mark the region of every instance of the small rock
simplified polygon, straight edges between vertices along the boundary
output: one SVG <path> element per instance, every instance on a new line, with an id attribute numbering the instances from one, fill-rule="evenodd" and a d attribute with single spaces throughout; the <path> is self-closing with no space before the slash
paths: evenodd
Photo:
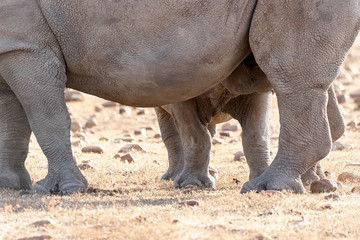
<path id="1" fill-rule="evenodd" d="M 47 225 L 51 225 L 51 222 L 48 220 L 42 220 L 34 222 L 30 225 L 32 225 L 36 227 L 42 227 Z"/>
<path id="2" fill-rule="evenodd" d="M 228 123 L 224 123 L 226 124 L 223 124 L 222 129 L 222 131 L 229 131 L 233 132 L 238 130 L 239 129 L 238 125 Z"/>
<path id="3" fill-rule="evenodd" d="M 128 144 L 126 145 L 118 151 L 119 153 L 126 152 L 133 150 L 144 152 L 147 152 L 141 145 L 137 144 Z"/>
<path id="4" fill-rule="evenodd" d="M 154 131 L 155 129 L 155 128 L 151 126 L 148 126 L 144 128 L 148 131 Z"/>
<path id="5" fill-rule="evenodd" d="M 253 238 L 251 239 L 254 240 L 270 240 L 272 239 L 268 234 L 264 233 L 260 233 L 258 234 Z"/>
<path id="6" fill-rule="evenodd" d="M 350 93 L 350 97 L 357 99 L 359 99 L 360 97 L 360 90 Z"/>
<path id="7" fill-rule="evenodd" d="M 213 146 L 214 145 L 219 144 L 223 144 L 224 141 L 222 139 L 218 138 L 213 138 L 212 141 Z"/>
<path id="8" fill-rule="evenodd" d="M 245 156 L 243 151 L 239 151 L 235 153 L 234 157 L 234 161 L 244 161 L 245 160 Z"/>
<path id="9" fill-rule="evenodd" d="M 334 151 L 348 149 L 352 149 L 352 145 L 345 145 L 339 142 L 334 142 L 332 145 L 332 146 L 331 150 Z"/>
<path id="10" fill-rule="evenodd" d="M 360 182 L 360 176 L 349 172 L 343 172 L 345 173 L 341 173 L 338 177 L 338 181 L 345 183 L 346 182 Z"/>
<path id="11" fill-rule="evenodd" d="M 200 206 L 200 201 L 196 200 L 192 200 L 194 199 L 190 200 L 187 200 L 179 202 L 179 205 L 188 206 L 192 206 L 190 207 L 196 206 Z"/>
<path id="12" fill-rule="evenodd" d="M 89 118 L 85 125 L 85 128 L 91 128 L 98 125 L 98 123 L 94 117 L 90 117 L 92 118 Z"/>
<path id="13" fill-rule="evenodd" d="M 161 134 L 157 133 L 159 134 L 155 134 L 154 137 L 155 138 L 161 138 Z"/>
<path id="14" fill-rule="evenodd" d="M 131 115 L 132 109 L 129 107 L 120 107 L 119 112 L 119 113 L 123 115 L 123 114 L 126 115 Z"/>
<path id="15" fill-rule="evenodd" d="M 105 141 L 105 142 L 109 141 L 109 139 L 105 137 L 101 137 L 100 136 L 99 141 Z"/>
<path id="16" fill-rule="evenodd" d="M 115 159 L 121 159 L 121 155 L 120 154 L 116 154 L 112 157 Z"/>
<path id="17" fill-rule="evenodd" d="M 122 158 L 120 158 L 122 162 L 129 163 L 134 163 L 135 161 L 133 157 L 129 152 L 128 154 L 126 154 L 122 156 L 120 157 Z"/>
<path id="18" fill-rule="evenodd" d="M 217 181 L 218 177 L 218 173 L 216 169 L 210 166 L 209 166 L 208 170 L 210 175 L 216 179 Z"/>
<path id="19" fill-rule="evenodd" d="M 312 182 L 310 187 L 310 191 L 313 193 L 318 193 L 329 192 L 336 191 L 337 189 L 337 185 L 335 181 L 326 179 L 322 179 L 322 180 Z"/>
<path id="20" fill-rule="evenodd" d="M 135 135 L 141 135 L 145 136 L 146 134 L 146 129 L 144 128 L 140 128 L 142 129 L 135 129 L 134 132 Z"/>
<path id="21" fill-rule="evenodd" d="M 125 142 L 121 139 L 123 138 L 115 138 L 113 141 L 113 143 L 120 143 Z"/>
<path id="22" fill-rule="evenodd" d="M 96 107 L 95 105 L 95 110 L 96 112 L 100 112 L 105 108 L 101 105 L 98 105 Z"/>
<path id="23" fill-rule="evenodd" d="M 230 144 L 234 143 L 238 143 L 240 141 L 238 139 L 234 138 L 232 138 L 229 142 Z"/>
<path id="24" fill-rule="evenodd" d="M 179 223 L 181 221 L 178 219 L 173 219 L 172 222 L 174 224 Z"/>
<path id="25" fill-rule="evenodd" d="M 66 102 L 75 101 L 83 101 L 85 95 L 81 92 L 74 90 L 65 89 L 64 96 L 65 96 L 65 100 Z"/>
<path id="26" fill-rule="evenodd" d="M 233 136 L 233 132 L 229 131 L 221 131 L 219 132 L 220 136 L 225 137 L 232 137 Z"/>
<path id="27" fill-rule="evenodd" d="M 87 147 L 83 147 L 82 150 L 83 153 L 96 153 L 100 154 L 104 152 L 104 150 L 99 146 L 85 146 Z"/>
<path id="28" fill-rule="evenodd" d="M 343 93 L 340 94 L 336 96 L 337 98 L 338 103 L 341 104 L 346 102 L 347 100 L 347 98 L 345 94 Z"/>
<path id="29" fill-rule="evenodd" d="M 333 209 L 334 208 L 332 204 L 330 203 L 328 203 L 324 205 L 321 207 L 324 209 Z"/>
<path id="30" fill-rule="evenodd" d="M 137 113 L 137 115 L 145 115 L 149 114 L 149 111 L 146 109 L 140 109 Z"/>
<path id="31" fill-rule="evenodd" d="M 20 238 L 16 240 L 48 240 L 52 238 L 50 235 L 39 235 L 41 236 L 36 236 L 30 237 Z"/>
<path id="32" fill-rule="evenodd" d="M 352 188 L 351 192 L 354 193 L 360 193 L 360 186 L 356 186 Z"/>
<path id="33" fill-rule="evenodd" d="M 356 129 L 357 128 L 359 123 L 358 122 L 357 120 L 353 120 L 351 121 L 346 125 L 353 129 Z"/>
<path id="34" fill-rule="evenodd" d="M 83 161 L 82 163 L 78 165 L 78 168 L 81 170 L 94 169 L 94 167 L 88 162 L 90 161 Z"/>
<path id="35" fill-rule="evenodd" d="M 82 128 L 82 124 L 80 122 L 76 121 L 72 121 L 71 124 L 70 130 L 73 132 L 76 132 L 81 130 Z"/>
<path id="36" fill-rule="evenodd" d="M 324 196 L 325 200 L 333 200 L 338 201 L 336 200 L 341 200 L 342 198 L 340 195 L 336 194 L 328 194 L 330 195 L 326 195 L 325 198 Z"/>
<path id="37" fill-rule="evenodd" d="M 85 147 L 86 146 L 86 142 L 82 140 L 78 140 L 71 142 L 71 145 L 77 147 Z"/>
<path id="38" fill-rule="evenodd" d="M 129 133 L 125 134 L 121 137 L 121 139 L 122 141 L 127 142 L 131 142 L 135 140 L 135 138 L 133 134 Z"/>
<path id="39" fill-rule="evenodd" d="M 119 104 L 118 103 L 110 101 L 107 101 L 103 103 L 102 106 L 106 108 L 109 107 L 115 107 Z"/>
<path id="40" fill-rule="evenodd" d="M 78 138 L 84 141 L 86 141 L 86 137 L 84 133 L 78 133 L 80 132 L 73 134 L 74 139 L 75 138 Z"/>

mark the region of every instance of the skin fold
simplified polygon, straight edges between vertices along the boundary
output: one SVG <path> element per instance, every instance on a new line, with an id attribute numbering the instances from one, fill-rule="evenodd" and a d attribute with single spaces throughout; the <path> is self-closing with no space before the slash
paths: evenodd
<path id="1" fill-rule="evenodd" d="M 70 119 L 64 99 L 64 88 L 69 87 L 126 105 L 149 107 L 155 107 L 175 103 L 185 104 L 185 109 L 194 108 L 194 99 L 221 84 L 231 92 L 237 92 L 236 71 L 251 52 L 257 64 L 267 77 L 278 98 L 281 125 L 278 153 L 271 165 L 259 176 L 244 184 L 242 192 L 265 189 L 305 191 L 299 177 L 329 153 L 331 143 L 330 128 L 326 109 L 329 96 L 327 92 L 338 71 L 340 66 L 359 31 L 359 0 L 331 1 L 314 0 L 296 1 L 274 0 L 193 0 L 145 0 L 141 1 L 93 0 L 2 0 L 0 6 L 0 110 L 3 115 L 0 119 L 0 186 L 16 189 L 29 189 L 31 184 L 29 175 L 24 167 L 27 152 L 30 132 L 34 133 L 41 148 L 48 160 L 48 175 L 33 186 L 33 190 L 47 193 L 81 191 L 87 187 L 87 182 L 73 161 L 70 140 Z M 183 186 L 186 181 L 200 175 L 196 172 L 188 178 L 183 175 L 178 183 Z M 180 127 L 180 134 L 186 136 L 186 128 Z M 172 116 L 181 116 L 174 107 Z M 195 119 L 190 110 L 187 116 Z M 190 170 L 197 167 L 186 164 Z M 186 149 L 192 146 L 184 145 Z"/>

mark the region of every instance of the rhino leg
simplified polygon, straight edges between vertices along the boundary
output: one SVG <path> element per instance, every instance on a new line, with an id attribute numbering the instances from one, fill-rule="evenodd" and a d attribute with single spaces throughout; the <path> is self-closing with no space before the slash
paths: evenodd
<path id="1" fill-rule="evenodd" d="M 22 52 L 20 51 L 9 53 L 3 58 L 0 67 L 0 73 L 17 97 L 26 112 L 31 128 L 34 133 L 41 148 L 48 160 L 48 173 L 46 177 L 34 185 L 33 190 L 47 193 L 52 192 L 68 192 L 84 190 L 87 186 L 87 182 L 73 160 L 70 141 L 70 119 L 64 99 L 64 89 L 66 80 L 65 69 L 59 59 L 48 49 L 43 49 L 38 52 L 34 49 L 30 52 Z"/>
<path id="2" fill-rule="evenodd" d="M 166 173 L 162 177 L 163 180 L 174 180 L 177 175 L 179 175 L 183 168 L 185 159 L 184 152 L 180 136 L 177 130 L 173 119 L 171 115 L 166 111 L 160 107 L 155 108 L 161 133 L 162 139 L 166 147 L 168 154 L 169 167 Z"/>
<path id="3" fill-rule="evenodd" d="M 180 174 L 175 179 L 174 184 L 176 188 L 180 188 L 190 186 L 213 188 L 215 187 L 215 179 L 209 174 L 208 170 L 210 158 L 211 138 L 208 128 L 201 122 L 197 112 L 197 107 L 196 100 L 190 100 L 170 105 L 170 111 L 172 116 L 178 133 L 181 139 L 185 157 L 184 166 Z"/>
<path id="4" fill-rule="evenodd" d="M 270 92 L 261 94 L 255 93 L 238 97 L 229 101 L 225 108 L 225 112 L 229 113 L 232 117 L 238 120 L 243 129 L 242 138 L 243 147 L 245 156 L 250 169 L 250 174 L 249 179 L 253 179 L 259 176 L 267 169 L 270 164 L 270 158 L 269 127 L 271 107 L 272 97 Z"/>
<path id="5" fill-rule="evenodd" d="M 22 189 L 31 189 L 32 184 L 31 181 L 30 176 L 24 165 L 24 163 L 28 153 L 28 147 L 31 131 L 26 114 L 20 103 L 15 95 L 8 85 L 4 83 L 2 79 L 0 79 L 0 136 L 0 188 L 8 188 L 17 190 Z"/>
<path id="6" fill-rule="evenodd" d="M 334 142 L 338 139 L 344 134 L 345 130 L 345 123 L 338 104 L 336 96 L 334 90 L 333 84 L 329 87 L 328 94 L 329 97 L 327 107 L 327 113 L 330 127 L 332 142 Z M 301 176 L 302 183 L 305 185 L 309 185 L 314 181 L 325 178 L 320 162 L 318 162 L 315 166 L 311 167 L 308 171 Z"/>
<path id="7" fill-rule="evenodd" d="M 252 21 L 250 32 L 250 45 L 256 60 L 260 67 L 266 74 L 277 95 L 281 125 L 280 130 L 278 153 L 268 169 L 258 177 L 244 184 L 241 192 L 268 190 L 279 190 L 288 189 L 300 194 L 305 191 L 300 176 L 328 154 L 331 148 L 332 139 L 327 114 L 328 90 L 338 73 L 341 64 L 359 31 L 358 1 L 350 1 L 345 3 L 337 1 L 326 2 L 316 1 L 298 1 L 286 2 L 279 0 L 268 1 L 259 0 Z M 340 8 L 345 14 L 340 17 L 336 13 Z M 277 17 L 282 16 L 283 21 Z"/>

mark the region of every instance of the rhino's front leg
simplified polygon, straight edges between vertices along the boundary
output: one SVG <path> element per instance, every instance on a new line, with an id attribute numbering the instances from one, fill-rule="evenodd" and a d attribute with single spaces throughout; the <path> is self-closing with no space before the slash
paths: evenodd
<path id="1" fill-rule="evenodd" d="M 259 176 L 267 169 L 270 164 L 270 148 L 269 125 L 272 99 L 271 92 L 267 93 L 255 93 L 247 95 L 241 95 L 229 101 L 229 102 L 226 106 L 225 111 L 240 122 L 243 130 L 242 136 L 242 140 L 244 152 L 250 171 L 249 180 L 253 179 Z"/>
<path id="2" fill-rule="evenodd" d="M 161 107 L 156 107 L 155 111 L 157 115 L 159 125 L 162 139 L 166 147 L 168 154 L 169 167 L 166 173 L 162 177 L 163 180 L 174 180 L 177 175 L 179 175 L 183 168 L 185 159 L 184 152 L 180 136 L 177 130 L 173 119 L 171 115 Z"/>
<path id="3" fill-rule="evenodd" d="M 185 164 L 180 174 L 175 179 L 174 184 L 176 188 L 180 188 L 192 185 L 198 187 L 215 188 L 215 183 L 214 178 L 209 174 L 208 170 L 210 158 L 211 138 L 208 128 L 201 122 L 197 112 L 196 100 L 190 100 L 170 105 L 170 111 L 179 134 L 180 135 L 185 155 Z"/>
<path id="4" fill-rule="evenodd" d="M 17 190 L 20 189 L 31 189 L 32 184 L 31 181 L 30 176 L 24 165 L 24 163 L 28 153 L 28 148 L 31 131 L 27 117 L 19 101 L 13 92 L 5 82 L 0 77 L 0 156 L 0 188 L 8 188 Z"/>
<path id="5" fill-rule="evenodd" d="M 66 80 L 65 69 L 60 60 L 48 49 L 42 49 L 41 51 L 23 52 L 13 52 L 8 54 L 2 61 L 0 68 L 1 74 L 21 103 L 27 115 L 31 128 L 34 133 L 41 148 L 48 160 L 48 174 L 44 179 L 36 183 L 33 188 L 34 190 L 48 193 L 62 191 L 60 192 L 82 191 L 87 187 L 87 182 L 73 160 L 70 141 L 70 118 L 66 106 L 64 98 L 64 89 Z"/>

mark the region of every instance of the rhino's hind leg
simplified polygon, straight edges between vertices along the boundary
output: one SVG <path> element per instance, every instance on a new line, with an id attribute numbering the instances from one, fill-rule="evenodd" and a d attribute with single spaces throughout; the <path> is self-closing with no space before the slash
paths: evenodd
<path id="1" fill-rule="evenodd" d="M 28 153 L 28 147 L 31 130 L 25 113 L 20 103 L 14 93 L 0 77 L 0 154 L 0 188 L 8 188 L 17 190 L 20 189 L 31 189 L 32 184 L 31 181 L 30 176 L 24 165 L 24 163 Z"/>
<path id="2" fill-rule="evenodd" d="M 87 182 L 73 160 L 70 141 L 70 119 L 64 99 L 64 89 L 66 80 L 65 69 L 60 61 L 50 49 L 43 49 L 42 50 L 29 52 L 21 52 L 21 51 L 9 53 L 3 58 L 0 67 L 1 74 L 21 103 L 27 115 L 31 129 L 34 133 L 41 148 L 48 160 L 48 173 L 46 177 L 34 185 L 33 190 L 47 193 L 56 192 L 62 192 L 83 191 L 87 186 Z"/>
<path id="3" fill-rule="evenodd" d="M 185 163 L 182 171 L 175 179 L 174 184 L 176 188 L 180 188 L 189 186 L 193 186 L 201 188 L 215 188 L 215 179 L 210 175 L 208 170 L 210 158 L 211 138 L 208 128 L 201 122 L 197 112 L 197 105 L 194 99 L 170 105 L 170 111 L 181 139 L 185 155 Z"/>
<path id="4" fill-rule="evenodd" d="M 168 155 L 169 166 L 167 171 L 162 177 L 163 180 L 174 180 L 176 176 L 180 174 L 183 168 L 185 159 L 184 152 L 180 136 L 177 130 L 171 115 L 160 107 L 155 108 L 161 133 L 162 139 L 167 149 Z"/>

